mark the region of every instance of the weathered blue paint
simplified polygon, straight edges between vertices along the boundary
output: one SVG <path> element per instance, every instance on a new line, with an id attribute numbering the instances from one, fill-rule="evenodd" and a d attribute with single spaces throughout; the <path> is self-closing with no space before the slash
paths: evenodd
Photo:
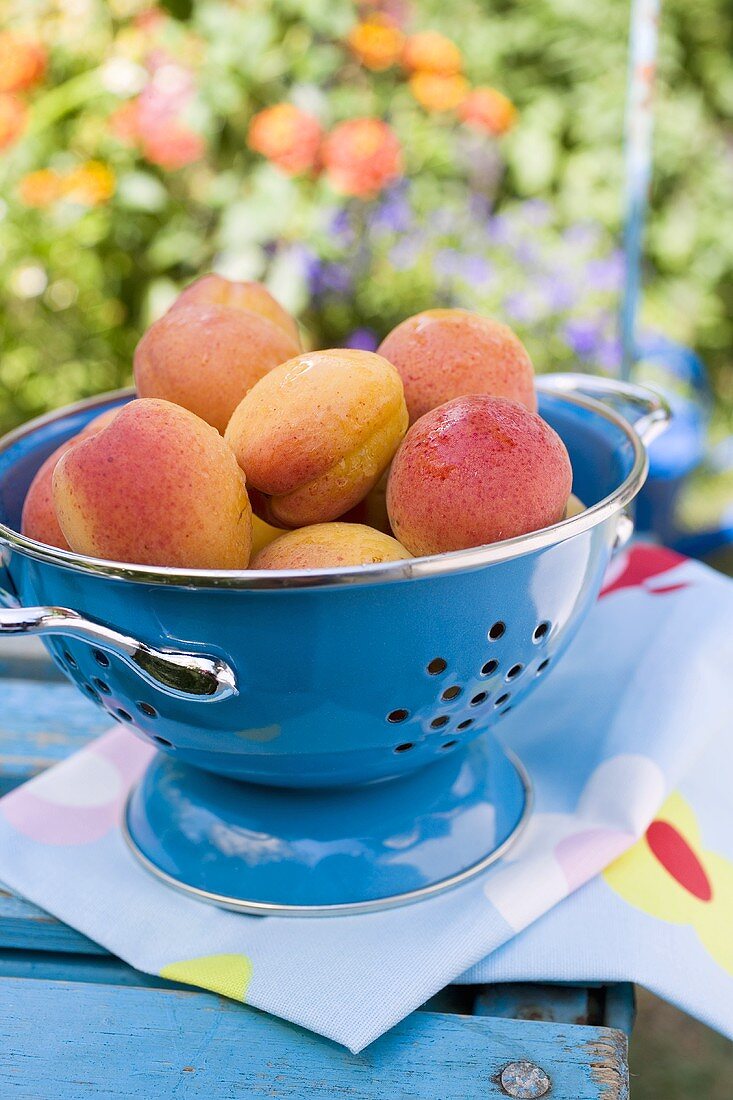
<path id="1" fill-rule="evenodd" d="M 127 1100 L 171 1097 L 228 1100 L 241 1096 L 251 1100 L 304 1100 L 311 1097 L 406 1100 L 506 1100 L 497 1080 L 506 1063 L 525 1059 L 542 1067 L 552 1081 L 552 1100 L 627 1100 L 626 1037 L 607 1029 L 416 1012 L 357 1056 L 300 1029 L 211 994 L 88 983 L 4 978 L 0 980 L 0 1094 L 23 1100 L 83 1100 L 87 1097 Z"/>

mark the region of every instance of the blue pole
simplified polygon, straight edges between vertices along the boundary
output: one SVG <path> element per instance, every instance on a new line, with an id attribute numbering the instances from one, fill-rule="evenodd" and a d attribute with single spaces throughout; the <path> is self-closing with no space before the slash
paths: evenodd
<path id="1" fill-rule="evenodd" d="M 629 378 L 636 356 L 636 335 L 640 292 L 644 229 L 651 176 L 653 121 L 653 96 L 657 49 L 660 0 L 632 0 L 630 32 L 629 67 L 625 128 L 624 171 L 625 176 L 624 199 L 625 220 L 624 235 L 625 277 L 620 313 L 620 330 L 622 349 L 622 378 Z"/>

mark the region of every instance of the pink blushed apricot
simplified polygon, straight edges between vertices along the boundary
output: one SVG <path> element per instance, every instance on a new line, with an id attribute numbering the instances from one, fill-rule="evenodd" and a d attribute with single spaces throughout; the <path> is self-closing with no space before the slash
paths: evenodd
<path id="1" fill-rule="evenodd" d="M 60 527 L 71 549 L 77 553 L 129 563 L 187 569 L 243 569 L 248 565 L 251 542 L 251 511 L 244 477 L 232 452 L 216 430 L 192 413 L 170 402 L 141 398 L 125 406 L 106 429 L 80 441 L 61 456 L 53 473 L 53 499 Z"/>
<path id="2" fill-rule="evenodd" d="M 567 451 L 560 437 L 545 421 L 516 402 L 484 395 L 472 395 L 455 399 L 426 414 L 411 427 L 392 464 L 387 491 L 387 507 L 394 535 L 414 556 L 435 554 L 487 544 L 518 536 L 559 522 L 564 516 L 572 484 L 572 470 Z"/>
<path id="3" fill-rule="evenodd" d="M 260 315 L 280 327 L 300 347 L 300 338 L 297 322 L 280 304 L 263 284 L 256 282 L 231 280 L 215 273 L 211 273 L 201 277 L 186 287 L 179 295 L 170 309 L 193 305 L 219 305 L 246 310 Z"/>
<path id="4" fill-rule="evenodd" d="M 172 309 L 149 328 L 137 346 L 134 357 L 134 375 L 138 394 L 142 397 L 163 399 L 177 404 L 196 414 L 223 433 L 234 410 L 251 387 L 272 368 L 294 356 L 300 349 L 299 341 L 268 318 L 245 309 L 222 305 L 189 304 Z"/>
<path id="5" fill-rule="evenodd" d="M 429 411 L 454 398 L 473 393 L 484 393 L 517 401 L 533 412 L 537 409 L 533 367 L 526 349 L 510 328 L 489 318 L 461 309 L 433 309 L 415 315 L 400 323 L 385 339 L 377 351 L 394 365 L 402 377 L 411 424 Z"/>

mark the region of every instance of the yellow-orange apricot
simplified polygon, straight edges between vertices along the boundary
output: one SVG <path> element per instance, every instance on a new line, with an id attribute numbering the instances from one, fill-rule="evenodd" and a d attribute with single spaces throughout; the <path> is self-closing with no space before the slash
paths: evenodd
<path id="1" fill-rule="evenodd" d="M 361 524 L 340 522 L 333 522 L 307 526 L 285 533 L 268 545 L 255 556 L 251 564 L 252 569 L 318 569 L 356 566 L 402 560 L 410 557 L 408 551 L 394 538 Z"/>
<path id="2" fill-rule="evenodd" d="M 370 352 L 338 349 L 301 355 L 272 370 L 253 387 L 234 412 L 225 435 L 247 477 L 253 509 L 268 522 L 284 527 L 297 527 L 336 519 L 366 496 L 388 466 L 407 428 L 407 413 L 399 373 L 383 358 Z"/>

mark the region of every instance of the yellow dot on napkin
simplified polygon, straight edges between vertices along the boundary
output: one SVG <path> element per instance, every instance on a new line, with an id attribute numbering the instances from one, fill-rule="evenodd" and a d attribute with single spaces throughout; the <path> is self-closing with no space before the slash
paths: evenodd
<path id="1" fill-rule="evenodd" d="M 252 961 L 246 956 L 238 954 L 219 954 L 171 963 L 161 969 L 160 976 L 167 979 L 197 986 L 213 991 L 235 1000 L 245 1001 L 247 991 L 252 975 L 253 968 Z"/>

